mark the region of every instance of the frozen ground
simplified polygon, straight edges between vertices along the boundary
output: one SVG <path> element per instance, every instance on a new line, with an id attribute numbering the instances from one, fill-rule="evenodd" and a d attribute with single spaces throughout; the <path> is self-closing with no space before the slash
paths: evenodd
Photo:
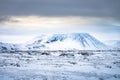
<path id="1" fill-rule="evenodd" d="M 60 51 L 62 50 L 56 51 L 49 51 L 45 50 L 47 51 L 19 51 L 13 52 L 15 51 L 7 52 L 0 52 L 0 80 L 120 80 L 120 51 L 80 51 L 76 50 Z"/>

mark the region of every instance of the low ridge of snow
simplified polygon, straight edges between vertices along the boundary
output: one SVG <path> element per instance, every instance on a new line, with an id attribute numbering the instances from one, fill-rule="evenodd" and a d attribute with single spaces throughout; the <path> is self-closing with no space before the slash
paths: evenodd
<path id="1" fill-rule="evenodd" d="M 18 46 L 14 44 L 6 43 L 4 43 L 0 42 L 0 50 L 17 50 L 18 48 Z"/>
<path id="2" fill-rule="evenodd" d="M 120 48 L 120 40 L 108 40 L 104 42 L 106 45 L 113 47 Z"/>

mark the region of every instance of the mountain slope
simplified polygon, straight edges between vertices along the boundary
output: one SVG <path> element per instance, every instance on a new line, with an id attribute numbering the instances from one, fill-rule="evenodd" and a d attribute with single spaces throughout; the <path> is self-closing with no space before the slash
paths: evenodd
<path id="1" fill-rule="evenodd" d="M 80 49 L 78 50 L 89 49 L 87 50 L 92 49 L 107 49 L 108 47 L 104 44 L 98 40 L 96 39 L 92 36 L 87 33 L 72 33 L 70 34 L 48 34 L 42 35 L 36 38 L 32 41 L 32 43 L 25 45 L 30 49 L 37 50 L 41 49 L 45 49 L 58 50 L 63 49 L 61 50 L 66 49 Z"/>
<path id="2" fill-rule="evenodd" d="M 118 48 L 120 49 L 120 40 L 107 40 L 109 41 L 105 41 L 104 43 L 109 46 L 113 47 Z"/>

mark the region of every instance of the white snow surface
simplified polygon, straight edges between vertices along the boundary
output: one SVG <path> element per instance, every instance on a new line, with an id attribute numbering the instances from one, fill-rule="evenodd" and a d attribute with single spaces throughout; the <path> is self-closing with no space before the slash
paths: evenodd
<path id="1" fill-rule="evenodd" d="M 31 51 L 23 52 L 25 51 L 17 52 L 10 52 L 12 53 L 6 52 L 0 52 L 0 80 L 120 80 L 120 52 L 112 52 L 114 51 L 109 52 L 97 51 L 99 52 L 89 51 L 81 51 L 73 50 L 61 51 L 63 50 L 55 51 L 44 50 L 42 51 Z"/>

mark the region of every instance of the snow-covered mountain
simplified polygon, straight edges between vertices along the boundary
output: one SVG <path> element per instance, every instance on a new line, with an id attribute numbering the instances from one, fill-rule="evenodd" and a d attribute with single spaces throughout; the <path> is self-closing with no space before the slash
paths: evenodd
<path id="1" fill-rule="evenodd" d="M 48 49 L 53 50 L 57 50 L 72 49 L 86 50 L 101 49 L 108 49 L 108 47 L 104 44 L 89 34 L 87 33 L 72 33 L 68 34 L 45 34 L 41 35 L 38 37 L 37 37 L 30 42 L 27 42 L 29 43 L 25 46 L 32 50 Z"/>
<path id="2" fill-rule="evenodd" d="M 71 49 L 74 50 L 72 49 L 83 50 L 91 50 L 102 49 L 102 50 L 106 49 L 110 49 L 110 47 L 106 46 L 106 45 L 95 38 L 89 34 L 87 33 L 71 33 L 67 34 L 42 34 L 39 36 L 30 41 L 25 43 L 26 44 L 18 44 L 20 45 L 15 44 L 1 43 L 0 44 L 0 50 L 67 50 Z"/>

